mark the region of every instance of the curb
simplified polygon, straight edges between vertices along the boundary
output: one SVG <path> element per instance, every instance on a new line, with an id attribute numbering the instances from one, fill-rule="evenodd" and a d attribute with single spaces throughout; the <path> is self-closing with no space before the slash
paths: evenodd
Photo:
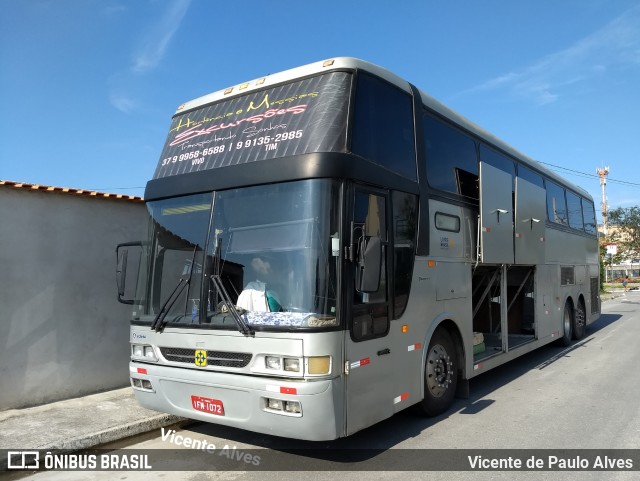
<path id="1" fill-rule="evenodd" d="M 172 415 L 165 414 L 161 414 L 156 416 L 136 421 L 106 429 L 95 433 L 89 433 L 74 438 L 57 441 L 37 448 L 43 450 L 53 449 L 67 451 L 76 451 L 88 449 L 101 445 L 117 441 L 140 434 L 146 433 L 159 428 L 175 424 L 188 422 L 188 419 Z"/>

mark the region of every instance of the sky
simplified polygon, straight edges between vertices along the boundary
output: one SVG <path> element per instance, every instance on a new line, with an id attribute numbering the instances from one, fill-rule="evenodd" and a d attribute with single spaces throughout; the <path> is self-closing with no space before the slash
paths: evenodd
<path id="1" fill-rule="evenodd" d="M 640 205 L 640 0 L 314 0 L 249 0 L 237 1 L 189 0 L 0 0 L 0 179 L 141 196 L 154 171 L 175 109 L 187 100 L 272 73 L 335 56 L 354 56 L 387 68 L 503 140 L 591 192 L 598 206 L 602 197 L 596 167 L 610 167 L 607 191 L 610 208 Z"/>

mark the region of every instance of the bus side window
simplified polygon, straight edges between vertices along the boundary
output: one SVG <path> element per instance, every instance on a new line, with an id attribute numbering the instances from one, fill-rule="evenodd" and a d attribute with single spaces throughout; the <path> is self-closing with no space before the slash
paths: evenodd
<path id="1" fill-rule="evenodd" d="M 417 229 L 417 196 L 402 192 L 394 191 L 392 195 L 393 215 L 394 260 L 393 265 L 393 319 L 398 319 L 403 313 L 407 304 L 411 287 L 411 282 L 415 256 L 415 241 Z"/>
<path id="2" fill-rule="evenodd" d="M 478 183 L 478 166 L 475 141 L 467 134 L 430 114 L 424 114 L 424 133 L 426 152 L 427 179 L 430 186 L 437 189 L 459 194 L 465 197 L 478 200 L 479 196 Z"/>
<path id="3" fill-rule="evenodd" d="M 596 223 L 594 206 L 592 202 L 582 197 L 582 203 L 585 232 L 596 235 Z"/>
<path id="4" fill-rule="evenodd" d="M 546 182 L 548 219 L 552 222 L 564 225 L 568 225 L 568 218 L 565 197 L 565 192 L 563 188 L 553 182 L 547 180 Z"/>
<path id="5" fill-rule="evenodd" d="M 378 195 L 372 193 L 359 191 L 355 195 L 354 216 L 354 223 L 363 225 L 363 234 L 368 237 L 373 236 L 381 237 L 382 245 L 382 261 L 380 275 L 380 282 L 378 290 L 374 292 L 360 292 L 354 289 L 353 300 L 353 340 L 363 340 L 386 335 L 389 327 L 389 320 L 387 298 L 387 273 L 386 264 L 388 240 L 386 218 L 386 200 L 384 196 Z"/>
<path id="6" fill-rule="evenodd" d="M 576 229 L 580 230 L 584 230 L 584 224 L 582 212 L 581 198 L 576 194 L 567 190 L 566 194 L 567 202 L 567 211 L 569 226 Z"/>
<path id="7" fill-rule="evenodd" d="M 403 176 L 413 180 L 417 179 L 412 101 L 410 95 L 385 81 L 373 76 L 360 72 L 358 76 L 356 91 L 354 122 L 351 148 L 352 152 Z"/>
<path id="8" fill-rule="evenodd" d="M 515 164 L 513 160 L 491 149 L 483 144 L 480 144 L 480 159 L 484 162 L 497 168 L 511 175 L 512 179 L 512 190 L 515 186 Z"/>

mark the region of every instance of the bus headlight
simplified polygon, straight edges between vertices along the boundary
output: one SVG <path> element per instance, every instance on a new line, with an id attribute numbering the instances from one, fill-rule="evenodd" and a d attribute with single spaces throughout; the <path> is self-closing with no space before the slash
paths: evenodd
<path id="1" fill-rule="evenodd" d="M 157 362 L 158 360 L 154 350 L 151 345 L 137 344 L 132 344 L 131 349 L 132 359 L 148 361 L 153 362 Z"/>
<path id="2" fill-rule="evenodd" d="M 265 367 L 269 369 L 280 370 L 281 368 L 281 364 L 280 359 L 279 357 L 271 356 L 266 356 L 265 359 Z"/>
<path id="3" fill-rule="evenodd" d="M 284 370 L 287 371 L 296 372 L 300 372 L 300 360 L 297 358 L 284 358 Z"/>

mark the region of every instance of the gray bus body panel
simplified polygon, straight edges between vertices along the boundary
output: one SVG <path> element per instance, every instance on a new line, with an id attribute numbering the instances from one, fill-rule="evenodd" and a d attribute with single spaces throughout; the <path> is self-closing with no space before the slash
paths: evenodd
<path id="1" fill-rule="evenodd" d="M 483 162 L 479 162 L 480 182 L 480 209 L 481 259 L 483 263 L 494 264 L 513 264 L 514 258 L 513 235 L 512 190 L 512 179 L 509 174 Z"/>
<path id="2" fill-rule="evenodd" d="M 545 235 L 546 201 L 546 193 L 544 189 L 516 176 L 516 201 L 515 224 L 515 263 L 534 265 L 544 263 L 545 255 L 544 239 Z"/>

